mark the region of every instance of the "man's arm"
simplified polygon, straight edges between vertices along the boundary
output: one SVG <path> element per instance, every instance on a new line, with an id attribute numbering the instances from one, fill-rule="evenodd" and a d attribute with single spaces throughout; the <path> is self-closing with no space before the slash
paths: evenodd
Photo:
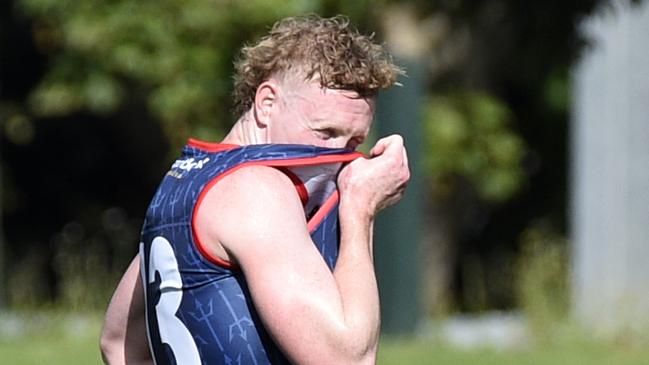
<path id="1" fill-rule="evenodd" d="M 114 293 L 106 313 L 100 339 L 100 346 L 103 360 L 107 364 L 115 365 L 126 364 L 153 364 L 148 347 L 147 339 L 143 290 L 140 273 L 140 256 L 136 255 L 121 279 Z"/>
<path id="2" fill-rule="evenodd" d="M 372 250 L 372 228 L 375 214 L 382 208 L 395 202 L 400 198 L 409 176 L 406 157 L 401 138 L 395 136 L 378 142 L 372 152 L 373 158 L 356 160 L 345 167 L 339 178 L 341 199 L 340 204 L 341 245 L 335 270 L 332 274 L 314 245 L 307 230 L 302 206 L 289 179 L 279 171 L 268 167 L 254 166 L 239 170 L 225 178 L 208 193 L 198 212 L 197 226 L 204 242 L 220 242 L 243 270 L 257 310 L 271 335 L 291 361 L 297 364 L 361 364 L 374 363 L 378 344 L 380 317 L 378 293 L 374 272 Z"/>

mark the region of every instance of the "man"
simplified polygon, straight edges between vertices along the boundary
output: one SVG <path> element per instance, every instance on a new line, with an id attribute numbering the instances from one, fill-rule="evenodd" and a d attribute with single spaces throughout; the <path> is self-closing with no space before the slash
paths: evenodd
<path id="1" fill-rule="evenodd" d="M 311 16 L 280 20 L 257 45 L 244 48 L 235 79 L 235 101 L 241 116 L 221 144 L 190 141 L 163 181 L 147 212 L 139 257 L 134 260 L 120 282 L 107 311 L 101 342 L 103 359 L 109 364 L 150 363 L 153 356 L 157 364 L 293 363 L 298 364 L 366 364 L 375 363 L 380 326 L 378 294 L 373 265 L 372 232 L 375 214 L 400 200 L 409 177 L 406 152 L 398 135 L 378 140 L 367 159 L 352 151 L 366 139 L 371 125 L 378 91 L 392 86 L 400 72 L 381 46 L 352 29 L 343 17 L 327 19 Z"/>

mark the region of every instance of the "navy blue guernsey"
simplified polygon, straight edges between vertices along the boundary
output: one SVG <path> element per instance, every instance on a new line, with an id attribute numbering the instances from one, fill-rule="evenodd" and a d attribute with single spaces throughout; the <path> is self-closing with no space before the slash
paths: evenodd
<path id="1" fill-rule="evenodd" d="M 193 223 L 194 214 L 205 193 L 224 176 L 238 169 L 252 164 L 276 167 L 285 172 L 292 180 L 302 201 L 312 239 L 329 267 L 333 271 L 338 254 L 339 241 L 337 175 L 342 163 L 358 158 L 360 154 L 349 150 L 324 148 L 302 145 L 257 145 L 241 146 L 214 144 L 190 140 L 161 183 L 149 206 L 142 231 L 140 247 L 141 271 L 145 289 L 146 317 L 150 348 L 156 365 L 171 364 L 289 364 L 287 359 L 265 330 L 255 310 L 242 272 L 232 264 L 210 255 L 195 235 Z"/>

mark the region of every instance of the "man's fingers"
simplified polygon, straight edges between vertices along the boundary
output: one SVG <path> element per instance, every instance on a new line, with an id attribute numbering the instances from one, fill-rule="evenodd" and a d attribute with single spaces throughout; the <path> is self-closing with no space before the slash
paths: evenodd
<path id="1" fill-rule="evenodd" d="M 383 154 L 384 151 L 386 147 L 385 143 L 383 143 L 383 140 L 379 140 L 373 148 L 371 149 L 370 154 L 371 157 L 375 157 L 380 155 Z"/>
<path id="2" fill-rule="evenodd" d="M 382 138 L 377 141 L 375 145 L 370 152 L 371 157 L 375 157 L 384 154 L 388 149 L 401 148 L 403 145 L 403 139 L 399 134 L 395 134 Z"/>
<path id="3" fill-rule="evenodd" d="M 353 161 L 339 176 L 339 188 L 348 191 L 354 191 L 356 196 L 363 196 L 372 210 L 376 213 L 389 206 L 393 205 L 401 199 L 410 177 L 407 154 L 402 136 L 392 135 L 377 141 L 371 150 L 369 159 L 361 159 Z"/>
<path id="4" fill-rule="evenodd" d="M 408 160 L 406 148 L 402 148 L 402 155 L 403 165 L 407 167 L 408 167 Z"/>

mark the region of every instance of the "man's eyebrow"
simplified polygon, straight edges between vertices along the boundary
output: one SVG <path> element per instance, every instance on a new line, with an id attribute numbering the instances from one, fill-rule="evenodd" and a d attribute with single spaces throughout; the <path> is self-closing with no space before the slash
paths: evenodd
<path id="1" fill-rule="evenodd" d="M 321 130 L 328 129 L 328 130 L 332 130 L 340 132 L 348 133 L 352 131 L 352 128 L 348 126 L 342 126 L 332 122 L 329 118 L 319 118 L 317 119 L 313 120 L 319 124 L 314 128 Z"/>
<path id="2" fill-rule="evenodd" d="M 328 126 L 332 126 L 333 128 L 332 122 L 332 118 L 325 115 L 316 115 L 311 118 L 311 120 L 322 125 L 318 127 Z"/>

